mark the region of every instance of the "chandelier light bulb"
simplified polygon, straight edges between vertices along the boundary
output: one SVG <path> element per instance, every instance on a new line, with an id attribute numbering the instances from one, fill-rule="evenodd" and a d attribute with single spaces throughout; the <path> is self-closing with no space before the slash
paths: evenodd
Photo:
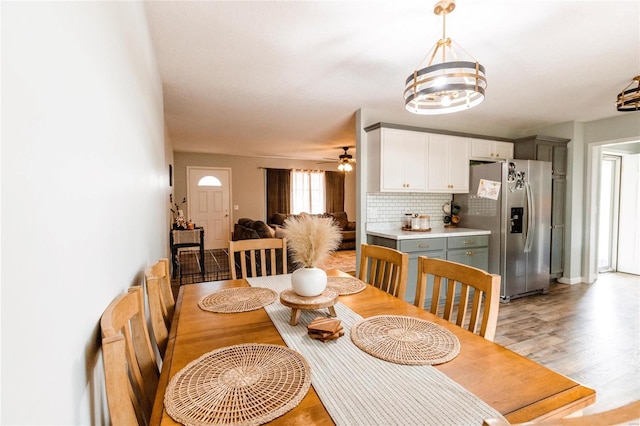
<path id="1" fill-rule="evenodd" d="M 434 86 L 436 87 L 440 87 L 446 84 L 446 78 L 443 76 L 439 76 L 441 77 L 437 77 L 434 81 Z"/>
<path id="2" fill-rule="evenodd" d="M 447 95 L 442 96 L 441 103 L 444 107 L 448 107 L 451 105 L 452 101 L 451 97 L 449 94 L 445 94 Z"/>

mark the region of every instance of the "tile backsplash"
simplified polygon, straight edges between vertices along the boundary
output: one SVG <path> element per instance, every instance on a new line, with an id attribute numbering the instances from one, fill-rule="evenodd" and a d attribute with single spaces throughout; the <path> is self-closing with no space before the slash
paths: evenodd
<path id="1" fill-rule="evenodd" d="M 432 226 L 440 223 L 443 227 L 442 217 L 445 215 L 441 207 L 452 200 L 452 194 L 416 193 L 367 193 L 367 224 L 387 223 L 391 225 L 401 225 L 402 217 L 405 213 L 411 213 L 426 214 L 431 216 L 431 222 Z"/>

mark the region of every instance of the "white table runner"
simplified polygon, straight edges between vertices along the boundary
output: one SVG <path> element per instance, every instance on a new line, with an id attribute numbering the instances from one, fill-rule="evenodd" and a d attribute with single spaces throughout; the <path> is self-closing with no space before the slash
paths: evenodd
<path id="1" fill-rule="evenodd" d="M 312 384 L 336 425 L 480 425 L 485 418 L 502 418 L 501 414 L 474 395 L 432 366 L 411 366 L 395 364 L 378 359 L 362 351 L 353 344 L 350 338 L 351 326 L 363 318 L 339 302 L 334 306 L 344 328 L 345 336 L 325 343 L 308 337 L 306 325 L 320 314 L 326 315 L 326 309 L 303 311 L 297 326 L 289 325 L 291 309 L 276 301 L 265 309 L 287 345 L 302 354 L 311 366 Z M 271 288 L 278 292 L 290 288 L 291 274 L 246 279 L 251 286 Z"/>

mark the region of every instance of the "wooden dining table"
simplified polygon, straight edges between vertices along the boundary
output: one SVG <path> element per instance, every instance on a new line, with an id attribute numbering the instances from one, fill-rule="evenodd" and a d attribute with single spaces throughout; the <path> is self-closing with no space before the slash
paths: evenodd
<path id="1" fill-rule="evenodd" d="M 500 412 L 510 423 L 515 423 L 574 415 L 595 402 L 595 391 L 518 354 L 498 345 L 374 287 L 367 285 L 364 291 L 340 297 L 338 301 L 364 318 L 382 314 L 416 317 L 441 325 L 456 335 L 460 343 L 460 353 L 452 360 L 434 367 Z M 179 291 L 151 419 L 153 425 L 178 425 L 167 413 L 164 406 L 164 395 L 170 379 L 190 362 L 215 349 L 245 343 L 258 343 L 286 345 L 264 308 L 240 313 L 215 313 L 203 310 L 198 305 L 199 300 L 215 291 L 228 288 L 250 286 L 245 279 L 182 285 Z M 294 408 L 270 423 L 287 425 L 334 424 L 332 420 L 312 386 L 302 401 Z"/>

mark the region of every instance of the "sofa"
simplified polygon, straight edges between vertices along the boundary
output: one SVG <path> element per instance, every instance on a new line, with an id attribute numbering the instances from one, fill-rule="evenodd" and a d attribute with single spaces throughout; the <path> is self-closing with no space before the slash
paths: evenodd
<path id="1" fill-rule="evenodd" d="M 276 230 L 262 221 L 249 219 L 250 218 L 240 218 L 236 224 L 234 224 L 234 229 L 232 239 L 234 241 L 250 239 L 271 238 L 282 238 L 282 235 L 276 235 Z M 288 253 L 287 266 L 288 272 L 292 272 L 297 268 L 292 259 L 291 253 Z M 282 273 L 280 265 L 281 253 L 277 252 L 276 256 L 277 268 L 278 273 Z M 261 267 L 260 264 L 260 259 L 255 259 L 258 263 L 258 273 L 260 274 Z M 239 253 L 236 253 L 236 265 L 239 265 Z M 270 263 L 269 258 L 266 262 Z"/>
<path id="2" fill-rule="evenodd" d="M 356 248 L 356 222 L 349 221 L 346 212 L 331 212 L 318 215 L 322 217 L 332 217 L 340 229 L 342 234 L 342 240 L 337 250 L 351 250 Z M 270 218 L 269 223 L 270 227 L 274 229 L 277 235 L 279 234 L 278 229 L 284 227 L 284 223 L 288 218 L 298 216 L 296 215 L 281 213 L 276 213 Z"/>

